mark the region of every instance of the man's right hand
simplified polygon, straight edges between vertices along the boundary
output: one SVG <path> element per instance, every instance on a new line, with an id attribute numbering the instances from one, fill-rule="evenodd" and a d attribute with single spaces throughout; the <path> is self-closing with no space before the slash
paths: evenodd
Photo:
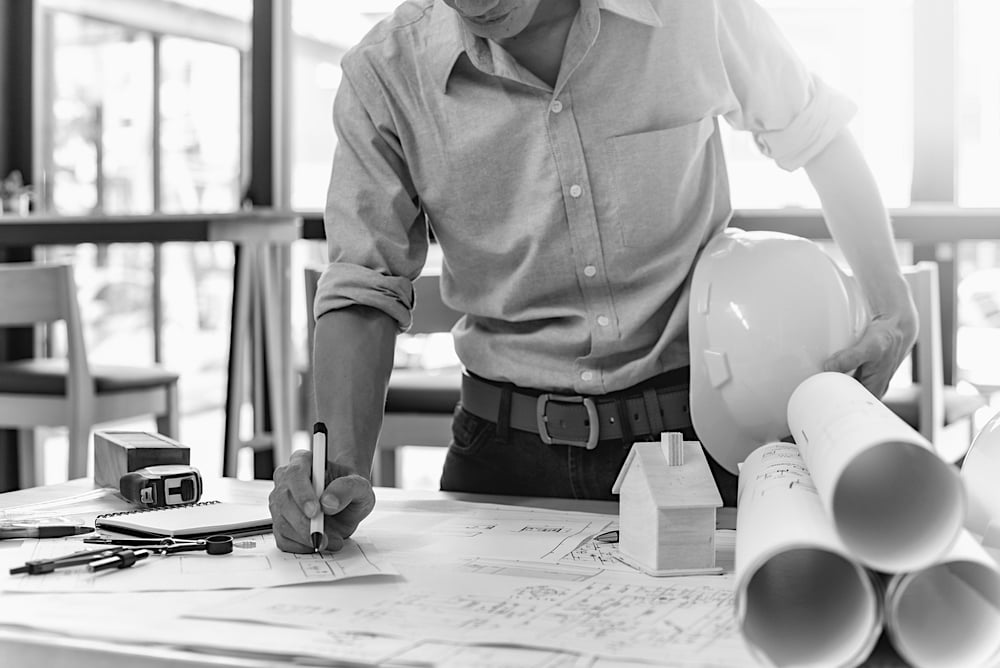
<path id="1" fill-rule="evenodd" d="M 331 462 L 327 462 L 325 488 L 320 498 L 316 497 L 311 480 L 311 454 L 306 450 L 299 450 L 293 453 L 288 464 L 277 468 L 273 475 L 275 486 L 269 497 L 269 507 L 273 522 L 273 530 L 278 548 L 286 552 L 305 553 L 313 552 L 310 534 L 310 518 L 321 512 L 325 515 L 324 528 L 328 550 L 336 551 L 341 549 L 346 538 L 353 534 L 360 522 L 370 514 L 375 504 L 375 497 L 370 480 Z"/>

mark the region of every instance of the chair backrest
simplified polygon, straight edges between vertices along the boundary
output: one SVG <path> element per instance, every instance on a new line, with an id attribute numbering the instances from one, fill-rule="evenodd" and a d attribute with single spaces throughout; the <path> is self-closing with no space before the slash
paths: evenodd
<path id="1" fill-rule="evenodd" d="M 0 326 L 24 326 L 64 321 L 66 328 L 68 368 L 68 393 L 93 394 L 93 385 L 87 357 L 77 296 L 77 290 L 71 265 L 58 263 L 0 263 Z"/>
<path id="2" fill-rule="evenodd" d="M 22 326 L 66 320 L 74 310 L 75 298 L 69 291 L 72 281 L 71 266 L 59 264 L 12 263 L 0 265 L 0 326 Z"/>
<path id="3" fill-rule="evenodd" d="M 936 444 L 945 420 L 941 319 L 938 272 L 937 263 L 930 261 L 922 261 L 902 269 L 914 300 L 919 320 L 917 340 L 911 357 L 913 368 L 914 380 L 919 383 L 919 430 L 931 443 Z"/>

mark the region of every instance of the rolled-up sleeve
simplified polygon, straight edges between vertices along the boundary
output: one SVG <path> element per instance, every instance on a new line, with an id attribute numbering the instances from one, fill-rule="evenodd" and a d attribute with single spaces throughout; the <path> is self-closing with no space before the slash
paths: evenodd
<path id="1" fill-rule="evenodd" d="M 396 321 L 400 331 L 404 331 L 410 326 L 413 303 L 413 291 L 411 278 L 387 276 L 362 266 L 345 263 L 331 263 L 325 269 L 318 284 L 314 307 L 314 314 L 317 319 L 328 312 L 356 305 L 368 306 L 384 312 Z"/>
<path id="2" fill-rule="evenodd" d="M 412 281 L 419 275 L 426 258 L 428 243 L 426 222 L 397 137 L 393 129 L 392 114 L 370 74 L 362 69 L 349 73 L 346 57 L 344 74 L 334 102 L 334 125 L 338 139 L 333 164 L 324 217 L 329 262 L 320 279 L 314 304 L 314 314 L 317 319 L 331 311 L 357 305 L 372 307 L 382 311 L 394 319 L 402 332 L 410 326 L 413 303 Z"/>
<path id="3" fill-rule="evenodd" d="M 718 37 L 724 65 L 737 106 L 724 116 L 734 128 L 750 131 L 762 153 L 770 157 L 783 169 L 793 171 L 803 166 L 816 156 L 845 128 L 856 112 L 854 103 L 806 69 L 773 20 L 754 0 L 718 0 Z"/>

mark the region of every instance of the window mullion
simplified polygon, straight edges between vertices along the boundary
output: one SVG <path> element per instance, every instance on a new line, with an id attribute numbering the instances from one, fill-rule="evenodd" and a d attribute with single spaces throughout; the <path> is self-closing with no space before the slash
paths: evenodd
<path id="1" fill-rule="evenodd" d="M 151 121 L 152 191 L 152 207 L 154 212 L 162 212 L 162 145 L 161 138 L 162 124 L 161 93 L 162 75 L 161 60 L 162 34 L 152 33 L 152 109 L 153 117 Z M 152 272 L 151 297 L 153 344 L 153 360 L 158 364 L 163 362 L 163 338 L 164 324 L 162 273 L 163 269 L 162 245 L 154 242 L 152 250 Z"/>

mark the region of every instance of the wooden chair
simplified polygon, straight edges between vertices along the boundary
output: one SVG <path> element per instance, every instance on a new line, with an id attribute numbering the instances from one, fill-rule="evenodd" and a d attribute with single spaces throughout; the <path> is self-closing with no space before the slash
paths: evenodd
<path id="1" fill-rule="evenodd" d="M 87 476 L 91 430 L 95 424 L 147 415 L 155 415 L 158 432 L 176 439 L 179 429 L 177 385 L 178 375 L 155 366 L 143 367 L 92 365 L 88 363 L 72 267 L 64 264 L 0 263 L 0 326 L 27 326 L 64 321 L 66 330 L 67 356 L 62 358 L 37 358 L 0 362 L 0 426 L 25 430 L 41 426 L 68 426 L 69 472 L 70 479 Z M 32 436 L 23 432 L 19 439 L 20 482 L 23 487 L 36 485 L 36 464 Z"/>
<path id="2" fill-rule="evenodd" d="M 374 473 L 374 484 L 382 486 L 397 486 L 397 455 L 400 448 L 407 446 L 447 447 L 451 439 L 451 422 L 453 413 L 460 398 L 462 369 L 458 365 L 437 369 L 397 367 L 392 372 L 387 393 L 384 419 L 377 446 Z M 412 324 L 407 334 L 428 334 L 448 332 L 462 314 L 451 309 L 442 302 L 440 291 L 440 276 L 432 274 L 424 274 L 414 282 L 415 302 Z M 310 358 L 314 347 L 313 333 L 314 323 L 312 306 L 321 269 L 307 267 L 305 272 Z M 312 392 L 312 379 L 305 382 Z M 314 399 L 310 394 L 309 403 L 313 405 Z"/>
<path id="3" fill-rule="evenodd" d="M 971 443 L 975 428 L 975 413 L 989 402 L 983 395 L 960 393 L 954 385 L 945 385 L 943 378 L 942 341 L 938 270 L 937 264 L 929 260 L 902 268 L 916 305 L 919 321 L 917 341 L 911 356 L 913 383 L 890 387 L 882 399 L 884 404 L 937 447 L 940 454 L 950 461 L 960 461 Z M 944 448 L 943 437 L 945 428 L 964 422 L 968 423 L 968 435 L 963 437 L 957 447 Z"/>

